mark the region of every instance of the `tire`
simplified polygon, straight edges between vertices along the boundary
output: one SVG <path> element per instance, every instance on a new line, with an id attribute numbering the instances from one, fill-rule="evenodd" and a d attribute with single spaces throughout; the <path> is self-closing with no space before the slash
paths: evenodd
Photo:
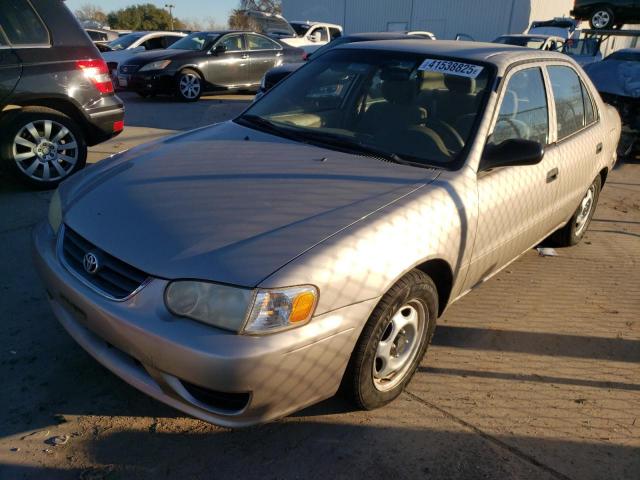
<path id="1" fill-rule="evenodd" d="M 176 90 L 176 94 L 179 99 L 185 102 L 194 102 L 198 100 L 202 93 L 203 83 L 202 78 L 198 72 L 190 69 L 185 69 L 180 72 L 177 79 Z"/>
<path id="2" fill-rule="evenodd" d="M 596 208 L 601 188 L 601 178 L 599 174 L 594 180 L 585 194 L 579 205 L 569 221 L 565 226 L 553 234 L 551 238 L 553 242 L 556 246 L 563 247 L 573 246 L 579 243 L 588 229 L 590 223 Z"/>
<path id="3" fill-rule="evenodd" d="M 363 329 L 349 361 L 342 384 L 342 393 L 359 408 L 369 410 L 381 407 L 389 403 L 399 396 L 411 379 L 427 349 L 435 329 L 438 310 L 438 297 L 435 285 L 429 276 L 418 270 L 412 270 L 396 283 L 382 298 L 374 310 Z M 392 359 L 396 366 L 395 373 L 386 374 L 395 367 L 385 359 Z M 418 318 L 414 324 L 408 320 L 415 315 L 422 316 L 422 321 Z"/>
<path id="4" fill-rule="evenodd" d="M 55 188 L 60 182 L 85 166 L 87 155 L 87 146 L 82 129 L 69 117 L 52 109 L 32 107 L 8 112 L 0 122 L 0 160 L 4 167 L 19 180 L 35 188 L 44 189 Z"/>
<path id="5" fill-rule="evenodd" d="M 613 11 L 609 7 L 603 6 L 597 8 L 593 10 L 589 17 L 589 21 L 591 28 L 596 29 L 611 29 L 615 24 L 615 19 Z"/>

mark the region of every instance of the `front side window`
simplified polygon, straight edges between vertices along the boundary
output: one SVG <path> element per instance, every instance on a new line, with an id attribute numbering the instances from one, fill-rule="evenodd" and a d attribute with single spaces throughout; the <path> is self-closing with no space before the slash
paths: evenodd
<path id="1" fill-rule="evenodd" d="M 180 39 L 182 37 L 175 36 L 171 35 L 173 36 L 166 36 L 162 37 L 163 48 L 167 48 L 172 45 Z"/>
<path id="2" fill-rule="evenodd" d="M 585 126 L 585 103 L 583 97 L 583 87 L 578 75 L 571 67 L 565 66 L 549 66 L 548 70 L 556 107 L 557 128 L 558 140 L 561 140 L 576 132 Z"/>
<path id="3" fill-rule="evenodd" d="M 2 4 L 0 8 L 0 26 L 10 43 L 15 46 L 30 45 L 40 45 L 49 44 L 49 36 L 46 28 L 29 3 L 25 0 L 2 0 Z"/>
<path id="4" fill-rule="evenodd" d="M 514 73 L 508 81 L 502 101 L 498 117 L 490 143 L 497 144 L 510 139 L 521 139 L 537 141 L 543 145 L 548 144 L 549 124 L 548 106 L 542 73 L 539 68 L 530 68 Z"/>
<path id="5" fill-rule="evenodd" d="M 249 34 L 247 36 L 248 46 L 249 50 L 275 50 L 281 48 L 277 43 L 268 38 L 256 35 Z"/>
<path id="6" fill-rule="evenodd" d="M 235 35 L 226 37 L 220 41 L 219 45 L 226 47 L 226 51 L 231 52 L 237 51 L 241 51 L 244 49 L 241 35 Z"/>
<path id="7" fill-rule="evenodd" d="M 489 83 L 494 73 L 493 67 L 446 59 L 434 59 L 422 54 L 376 51 L 334 49 L 326 53 L 285 79 L 272 91 L 252 106 L 236 121 L 242 124 L 281 136 L 334 149 L 383 158 L 393 161 L 456 168 L 464 160 L 463 149 L 471 140 L 474 126 L 484 110 Z"/>
<path id="8" fill-rule="evenodd" d="M 319 39 L 317 40 L 319 41 L 326 42 L 329 40 L 327 32 L 325 28 L 323 27 L 317 27 L 310 32 L 310 37 Z"/>

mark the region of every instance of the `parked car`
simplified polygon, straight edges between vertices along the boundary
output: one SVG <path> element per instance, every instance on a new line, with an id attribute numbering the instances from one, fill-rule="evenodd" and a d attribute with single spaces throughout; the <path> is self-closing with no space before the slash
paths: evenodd
<path id="1" fill-rule="evenodd" d="M 290 24 L 298 36 L 294 38 L 282 38 L 282 41 L 292 46 L 302 48 L 307 46 L 318 47 L 326 44 L 342 36 L 342 27 L 339 25 L 327 23 L 311 21 L 291 21 Z"/>
<path id="2" fill-rule="evenodd" d="M 104 141 L 120 133 L 124 126 L 124 107 L 119 98 L 114 95 L 106 64 L 93 44 L 62 0 L 3 0 L 0 18 L 0 164 L 20 179 L 38 188 L 50 188 L 85 166 L 87 147 Z"/>
<path id="3" fill-rule="evenodd" d="M 304 57 L 304 61 L 310 59 L 312 55 L 316 57 L 325 52 L 338 46 L 348 43 L 353 43 L 365 41 L 388 40 L 396 40 L 421 38 L 430 39 L 425 33 L 429 32 L 373 32 L 369 33 L 359 33 L 346 36 L 340 37 L 323 46 L 312 53 L 307 53 Z M 262 78 L 259 89 L 254 100 L 255 102 L 259 99 L 269 90 L 279 82 L 293 72 L 302 66 L 305 62 L 298 62 L 294 63 L 290 63 L 275 67 L 267 71 Z"/>
<path id="4" fill-rule="evenodd" d="M 603 57 L 600 50 L 601 42 L 601 38 L 591 37 L 585 38 L 571 38 L 566 41 L 562 49 L 562 53 L 570 56 L 579 64 L 583 67 L 592 63 L 601 61 Z"/>
<path id="5" fill-rule="evenodd" d="M 632 152 L 637 145 L 640 134 L 640 48 L 619 50 L 606 57 L 603 61 L 586 66 L 585 70 L 605 101 L 617 109 L 622 119 L 624 129 L 618 152 L 621 155 L 627 155 Z"/>
<path id="6" fill-rule="evenodd" d="M 103 52 L 103 57 L 107 63 L 115 86 L 118 87 L 117 78 L 117 72 L 120 65 L 128 62 L 131 58 L 140 53 L 145 51 L 164 50 L 180 39 L 186 36 L 186 33 L 171 31 L 158 31 L 154 32 L 133 32 L 122 36 L 108 43 L 109 51 Z"/>
<path id="7" fill-rule="evenodd" d="M 341 45 L 307 64 L 235 119 L 134 149 L 106 160 L 61 186 L 52 201 L 48 218 L 34 232 L 35 263 L 46 286 L 54 313 L 76 341 L 106 367 L 142 391 L 182 411 L 218 425 L 239 427 L 275 419 L 334 395 L 340 386 L 357 407 L 371 409 L 390 403 L 407 385 L 426 351 L 440 315 L 455 301 L 551 234 L 558 245 L 576 245 L 587 231 L 601 189 L 615 161 L 621 120 L 614 108 L 607 106 L 577 64 L 562 54 L 493 44 L 438 41 L 383 41 Z"/>
<path id="8" fill-rule="evenodd" d="M 547 51 L 561 51 L 564 44 L 564 39 L 558 36 L 544 35 L 516 34 L 510 34 L 508 35 L 503 35 L 493 40 L 493 43 L 498 43 L 537 49 Z"/>
<path id="9" fill-rule="evenodd" d="M 548 35 L 560 37 L 564 39 L 575 38 L 579 38 L 581 31 L 579 28 L 579 22 L 573 18 L 567 17 L 557 17 L 550 20 L 537 21 L 533 21 L 526 33 L 533 35 Z"/>
<path id="10" fill-rule="evenodd" d="M 142 96 L 161 94 L 175 94 L 183 101 L 197 101 L 203 92 L 221 90 L 257 90 L 263 74 L 272 67 L 288 62 L 301 61 L 305 51 L 291 47 L 266 36 L 252 32 L 230 31 L 194 33 L 178 41 L 166 50 L 154 52 L 145 52 L 132 58 L 120 67 L 118 75 L 119 86 L 138 92 Z"/>
<path id="11" fill-rule="evenodd" d="M 92 41 L 97 44 L 103 44 L 108 43 L 119 38 L 118 32 L 111 30 L 102 29 L 96 28 L 88 28 L 84 27 L 87 34 Z"/>
<path id="12" fill-rule="evenodd" d="M 640 23 L 640 0 L 575 0 L 574 8 L 571 11 L 571 15 L 580 20 L 588 20 L 592 28 L 597 29 L 611 29 L 615 27 L 620 27 L 625 24 L 633 24 Z"/>
<path id="13" fill-rule="evenodd" d="M 502 35 L 495 39 L 492 43 L 501 43 L 505 45 L 514 45 L 520 47 L 534 48 L 537 50 L 549 50 L 553 52 L 557 52 L 561 51 L 564 44 L 564 39 L 550 35 L 532 35 L 521 33 L 513 33 L 509 35 Z"/>

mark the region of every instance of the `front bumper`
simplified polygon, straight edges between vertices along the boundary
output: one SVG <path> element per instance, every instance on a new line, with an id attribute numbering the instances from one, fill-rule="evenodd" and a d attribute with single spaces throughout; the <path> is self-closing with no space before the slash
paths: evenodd
<path id="1" fill-rule="evenodd" d="M 316 317 L 306 326 L 272 335 L 258 336 L 237 335 L 186 319 L 173 317 L 164 307 L 163 294 L 167 280 L 154 279 L 126 302 L 111 301 L 84 285 L 61 264 L 57 256 L 55 235 L 44 221 L 35 228 L 33 236 L 33 249 L 35 264 L 46 286 L 49 299 L 55 315 L 72 337 L 98 361 L 136 388 L 165 403 L 193 416 L 221 426 L 232 427 L 247 426 L 278 418 L 334 395 L 338 388 L 349 357 L 363 325 L 375 305 L 375 300 L 359 303 Z M 193 386 L 217 393 L 235 395 L 234 399 L 246 399 L 241 407 L 227 408 L 208 401 L 209 397 L 193 390 Z"/>
<path id="2" fill-rule="evenodd" d="M 132 74 L 126 75 L 126 80 L 127 84 L 125 88 L 132 91 L 150 94 L 171 94 L 175 92 L 175 79 L 173 73 L 164 71 L 151 71 L 147 72 L 137 72 Z"/>

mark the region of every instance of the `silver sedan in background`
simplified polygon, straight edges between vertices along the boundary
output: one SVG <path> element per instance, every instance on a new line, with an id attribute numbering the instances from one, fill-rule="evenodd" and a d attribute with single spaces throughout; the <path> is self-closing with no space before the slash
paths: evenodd
<path id="1" fill-rule="evenodd" d="M 56 316 L 75 340 L 105 366 L 138 389 L 193 416 L 224 426 L 244 426 L 275 419 L 334 395 L 340 387 L 358 407 L 370 409 L 386 405 L 402 392 L 425 354 L 440 315 L 451 304 L 545 238 L 565 247 L 579 242 L 589 225 L 600 191 L 614 162 L 621 122 L 616 111 L 605 104 L 576 62 L 561 54 L 493 44 L 404 40 L 360 43 L 338 47 L 296 71 L 236 119 L 144 145 L 104 161 L 63 183 L 53 198 L 48 217 L 34 232 L 35 260 Z"/>

